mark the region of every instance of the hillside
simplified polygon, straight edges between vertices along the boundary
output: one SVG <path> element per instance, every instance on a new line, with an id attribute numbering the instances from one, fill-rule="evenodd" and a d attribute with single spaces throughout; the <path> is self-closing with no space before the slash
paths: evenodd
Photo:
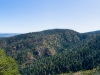
<path id="1" fill-rule="evenodd" d="M 4 49 L 6 51 L 7 55 L 9 55 L 16 59 L 18 62 L 20 67 L 20 71 L 22 74 L 23 75 L 40 75 L 40 74 L 44 75 L 48 75 L 49 73 L 52 75 L 54 75 L 60 73 L 65 73 L 70 71 L 74 71 L 73 72 L 85 69 L 85 70 L 94 68 L 95 67 L 100 63 L 99 58 L 99 56 L 98 56 L 100 52 L 99 51 L 100 48 L 99 43 L 100 43 L 99 40 L 99 30 L 98 33 L 91 33 L 93 32 L 87 33 L 79 33 L 75 31 L 67 29 L 54 29 L 52 30 L 47 30 L 39 32 L 35 32 L 31 33 L 23 34 L 12 37 L 2 38 L 0 40 L 0 48 Z M 94 61 L 95 65 L 93 64 L 91 58 Z M 91 61 L 91 64 L 90 62 L 88 61 Z M 83 62 L 83 66 L 82 64 Z M 90 63 L 90 65 L 88 64 Z M 36 65 L 33 65 L 34 64 Z"/>
<path id="2" fill-rule="evenodd" d="M 100 34 L 100 30 L 95 31 L 87 32 L 89 34 Z"/>
<path id="3" fill-rule="evenodd" d="M 31 60 L 32 57 L 32 59 L 36 56 L 40 57 L 45 56 L 50 56 L 54 55 L 59 52 L 61 52 L 65 49 L 67 50 L 68 47 L 71 47 L 72 44 L 74 46 L 75 43 L 79 43 L 82 39 L 80 39 L 80 34 L 77 32 L 70 30 L 64 30 L 57 29 L 53 30 L 48 30 L 40 32 L 31 33 L 19 35 L 14 37 L 4 38 L 5 39 L 0 39 L 0 47 L 6 50 L 7 54 L 10 55 L 14 55 L 12 56 L 16 59 L 18 59 L 19 62 L 20 60 L 18 58 L 22 57 L 20 56 L 24 57 L 22 59 L 28 58 L 24 61 L 26 62 L 26 60 Z M 27 56 L 29 55 L 28 54 L 32 56 L 27 57 L 23 55 L 27 55 Z"/>
<path id="4" fill-rule="evenodd" d="M 100 62 L 100 46 L 97 44 L 100 44 L 100 37 L 98 37 L 94 39 L 85 44 L 84 45 L 84 46 L 73 49 L 75 50 L 69 51 L 65 51 L 55 55 L 51 57 L 48 57 L 40 59 L 35 61 L 31 64 L 27 64 L 26 67 L 21 66 L 21 72 L 22 74 L 26 73 L 26 75 L 49 75 L 47 74 L 56 75 L 61 73 L 76 72 L 82 70 L 90 70 L 99 66 Z M 96 73 L 92 74 L 95 75 L 96 75 Z M 92 47 L 94 48 L 91 48 Z"/>
<path id="5" fill-rule="evenodd" d="M 47 30 L 40 32 L 31 33 L 18 35 L 19 36 L 4 38 L 5 39 L 0 39 L 0 47 L 4 49 L 5 51 L 6 49 L 7 54 L 10 55 L 11 55 L 20 62 L 23 63 L 30 60 L 34 60 L 34 58 L 38 57 L 47 56 L 51 56 L 56 54 L 60 52 L 63 52 L 64 50 L 68 50 L 78 46 L 78 44 L 79 44 L 87 40 L 90 40 L 91 35 L 89 36 L 86 34 L 81 34 L 75 31 L 66 29 L 56 29 L 52 30 Z M 20 61 L 19 58 L 22 57 L 22 58 Z M 26 54 L 27 56 L 27 57 L 25 56 Z M 23 58 L 23 62 L 22 60 Z M 25 58 L 25 62 L 24 60 Z"/>

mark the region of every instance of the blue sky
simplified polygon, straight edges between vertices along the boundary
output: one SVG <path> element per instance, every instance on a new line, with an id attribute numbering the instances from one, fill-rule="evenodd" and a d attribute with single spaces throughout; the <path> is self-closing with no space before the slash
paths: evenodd
<path id="1" fill-rule="evenodd" d="M 57 28 L 62 29 L 71 29 L 80 32 L 87 32 L 91 31 L 100 30 L 100 0 L 0 0 L 0 33 L 24 33 L 40 31 L 49 29 L 53 29 Z"/>

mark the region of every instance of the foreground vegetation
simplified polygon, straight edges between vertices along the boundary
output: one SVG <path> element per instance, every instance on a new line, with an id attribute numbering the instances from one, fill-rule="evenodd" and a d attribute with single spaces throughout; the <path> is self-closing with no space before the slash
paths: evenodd
<path id="1" fill-rule="evenodd" d="M 73 73 L 74 72 L 67 73 L 63 73 L 58 75 L 99 75 L 99 73 L 100 75 L 99 68 L 93 68 L 92 70 L 88 70 L 75 72 Z"/>
<path id="2" fill-rule="evenodd" d="M 0 75 L 20 75 L 18 71 L 18 66 L 16 61 L 12 58 L 8 56 L 6 56 L 5 52 L 3 52 L 5 51 L 0 49 Z"/>

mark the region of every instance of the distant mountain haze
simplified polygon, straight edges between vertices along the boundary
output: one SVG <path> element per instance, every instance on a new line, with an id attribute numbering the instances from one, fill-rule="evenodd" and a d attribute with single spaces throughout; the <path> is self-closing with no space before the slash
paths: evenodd
<path id="1" fill-rule="evenodd" d="M 20 35 L 17 33 L 0 33 L 0 38 L 5 37 L 9 37 L 17 35 Z"/>

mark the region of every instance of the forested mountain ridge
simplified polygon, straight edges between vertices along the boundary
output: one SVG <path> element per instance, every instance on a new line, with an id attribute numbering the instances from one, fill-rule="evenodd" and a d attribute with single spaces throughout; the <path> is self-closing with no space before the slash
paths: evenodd
<path id="1" fill-rule="evenodd" d="M 23 62 L 26 62 L 26 60 L 32 60 L 36 57 L 49 56 L 55 55 L 55 54 L 63 51 L 64 50 L 68 50 L 78 46 L 81 44 L 84 44 L 82 43 L 87 42 L 92 39 L 96 37 L 95 35 L 91 34 L 85 34 L 87 33 L 83 34 L 85 33 L 82 34 L 72 30 L 66 29 L 55 29 L 51 30 L 47 30 L 40 32 L 38 32 L 23 34 L 12 37 L 4 38 L 5 39 L 0 39 L 0 47 L 4 49 L 4 51 L 5 49 L 8 55 L 12 55 L 13 57 L 19 61 L 21 61 L 23 59 L 27 59 Z M 21 60 L 19 60 L 20 56 L 22 58 Z M 27 56 L 27 57 L 25 56 L 26 54 Z M 23 63 L 22 61 L 21 63 Z"/>
<path id="2" fill-rule="evenodd" d="M 87 64 L 89 60 L 90 62 L 91 57 L 88 56 L 94 55 L 93 58 L 94 61 L 95 56 L 96 58 L 95 53 L 96 53 L 98 52 L 99 55 L 99 50 L 100 46 L 98 45 L 99 43 L 99 32 L 94 34 L 94 32 L 92 35 L 92 32 L 88 33 L 79 33 L 75 31 L 67 29 L 55 29 L 51 30 L 47 30 L 39 32 L 35 32 L 31 33 L 23 34 L 12 37 L 2 38 L 0 40 L 0 48 L 4 49 L 8 55 L 12 56 L 14 58 L 19 62 L 20 66 L 20 72 L 24 75 L 40 75 L 40 74 L 44 75 L 48 75 L 48 73 L 51 73 L 51 75 L 56 75 L 54 74 L 60 73 L 72 71 L 74 72 L 75 71 L 86 69 L 92 69 L 92 68 L 97 66 L 97 62 L 99 65 L 99 58 L 97 58 L 95 65 L 89 66 L 91 65 L 87 65 L 87 67 L 85 67 L 84 62 L 83 65 L 82 64 L 83 60 L 87 59 L 88 58 L 87 62 L 86 62 Z M 81 56 L 80 54 L 81 53 L 85 56 Z M 48 68 L 43 68 L 43 66 L 47 67 Z M 58 62 L 61 61 L 62 63 Z M 82 65 L 81 67 L 78 66 Z M 96 41 L 97 39 L 98 41 L 98 42 Z M 66 63 L 68 61 L 70 62 Z M 67 67 L 64 66 L 68 65 L 67 66 Z M 52 68 L 51 69 L 51 70 L 48 69 Z M 82 61 L 81 58 L 83 59 Z M 72 60 L 75 59 L 77 60 Z M 80 60 L 81 62 L 78 61 Z M 69 65 L 69 70 L 68 68 Z M 62 61 L 66 61 L 64 62 Z M 75 64 L 76 62 L 76 66 Z M 81 50 L 83 51 L 80 51 Z M 90 54 L 92 55 L 89 55 Z M 97 56 L 98 57 L 100 56 Z M 72 64 L 69 64 L 70 63 Z M 34 64 L 36 65 L 33 65 Z M 61 66 L 58 66 L 59 65 Z M 74 67 L 76 68 L 73 68 Z"/>
<path id="3" fill-rule="evenodd" d="M 76 32 L 69 30 L 61 30 L 57 29 L 59 30 L 55 29 L 57 30 L 51 30 L 39 32 L 24 34 L 9 38 L 5 38 L 0 40 L 1 44 L 0 42 L 0 47 L 5 48 L 8 50 L 12 50 L 12 52 L 16 51 L 20 51 L 24 50 L 25 51 L 27 49 L 31 49 L 32 51 L 34 50 L 38 50 L 39 52 L 41 48 L 42 49 L 41 51 L 48 49 L 51 51 L 55 51 L 55 49 L 57 50 L 59 48 L 63 47 L 65 44 L 65 46 L 69 46 L 70 43 L 79 42 L 81 39 L 78 37 L 80 34 Z M 39 56 L 43 55 L 45 54 L 41 54 Z M 7 47 L 7 46 L 11 46 L 9 47 L 8 48 Z M 36 54 L 38 54 L 37 51 L 36 52 Z M 57 48 L 54 48 L 55 47 Z M 53 50 L 50 50 L 51 49 Z"/>
<path id="4" fill-rule="evenodd" d="M 100 34 L 100 30 L 95 31 L 88 32 L 86 33 L 93 34 Z"/>
<path id="5" fill-rule="evenodd" d="M 31 58 L 32 59 L 36 56 L 40 56 L 38 57 L 44 56 L 48 56 L 55 55 L 55 54 L 63 51 L 64 50 L 71 49 L 77 46 L 77 43 L 78 45 L 81 41 L 81 43 L 87 40 L 90 40 L 92 36 L 93 39 L 94 37 L 93 35 L 81 34 L 75 31 L 67 29 L 56 29 L 52 30 L 47 30 L 40 32 L 31 33 L 23 34 L 12 37 L 4 38 L 5 39 L 0 39 L 0 47 L 6 50 L 7 54 L 10 55 L 11 55 L 16 59 L 19 57 L 17 56 L 22 56 L 23 58 L 21 59 L 24 59 L 24 56 L 26 59 L 26 56 L 23 55 L 27 55 L 28 56 L 29 54 L 32 55 L 27 58 L 27 60 Z"/>
<path id="6" fill-rule="evenodd" d="M 50 57 L 46 57 L 41 59 L 39 59 L 35 61 L 31 64 L 27 64 L 26 67 L 22 67 L 21 69 L 21 73 L 23 74 L 26 73 L 26 75 L 50 75 L 48 74 L 52 75 L 56 75 L 61 73 L 76 72 L 82 70 L 90 70 L 94 68 L 96 70 L 92 72 L 92 75 L 98 75 L 98 74 L 94 72 L 97 71 L 98 71 L 99 75 L 100 73 L 100 67 L 99 67 L 100 65 L 100 36 L 96 37 L 98 38 L 93 39 L 90 41 L 84 44 L 83 46 L 75 48 L 75 49 L 71 51 L 72 50 L 69 50 L 62 52 Z M 89 72 L 86 74 L 84 75 L 91 75 L 91 73 Z M 98 68 L 96 68 L 97 66 Z"/>
<path id="7" fill-rule="evenodd" d="M 54 56 L 43 58 L 40 59 L 35 61 L 31 64 L 27 64 L 26 67 L 22 67 L 21 69 L 21 73 L 23 74 L 25 73 L 27 75 L 56 75 L 61 73 L 76 72 L 81 70 L 85 71 L 83 70 L 89 70 L 93 71 L 90 73 L 90 71 L 87 73 L 81 75 L 99 75 L 100 73 L 100 44 L 99 46 L 100 42 L 100 36 L 97 36 L 97 38 L 91 40 L 86 43 L 82 46 L 80 46 L 76 48 L 71 51 L 71 50 L 64 51 L 60 53 L 54 55 Z M 94 72 L 99 71 L 96 73 Z M 72 75 L 71 73 L 70 75 Z M 97 67 L 99 68 L 96 68 Z M 92 69 L 94 70 L 91 70 Z"/>

